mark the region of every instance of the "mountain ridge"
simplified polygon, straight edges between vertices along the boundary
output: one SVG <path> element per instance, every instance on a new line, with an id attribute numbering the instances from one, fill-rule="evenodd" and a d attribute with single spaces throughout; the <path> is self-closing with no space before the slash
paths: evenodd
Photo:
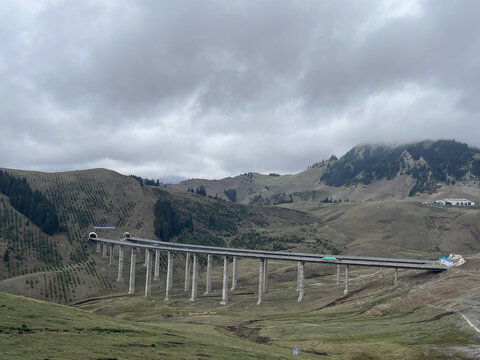
<path id="1" fill-rule="evenodd" d="M 427 199 L 434 195 L 446 194 L 450 196 L 470 196 L 478 201 L 480 194 L 475 186 L 480 183 L 480 149 L 452 140 L 425 140 L 420 142 L 401 145 L 377 145 L 365 144 L 355 146 L 340 158 L 335 157 L 315 163 L 300 173 L 285 175 L 272 174 L 264 175 L 252 172 L 218 180 L 191 179 L 178 184 L 166 185 L 172 188 L 183 190 L 193 189 L 201 186 L 205 188 L 207 195 L 229 199 L 223 192 L 236 190 L 236 201 L 244 204 L 257 203 L 264 205 L 272 205 L 297 201 L 320 201 L 326 198 L 360 201 L 384 199 L 390 197 L 401 199 L 416 196 Z"/>

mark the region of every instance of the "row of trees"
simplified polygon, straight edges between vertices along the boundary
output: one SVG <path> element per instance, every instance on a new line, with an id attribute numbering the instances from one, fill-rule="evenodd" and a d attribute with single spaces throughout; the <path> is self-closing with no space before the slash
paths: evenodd
<path id="1" fill-rule="evenodd" d="M 55 209 L 52 203 L 41 193 L 37 190 L 33 191 L 27 182 L 26 178 L 19 178 L 11 175 L 5 171 L 0 170 L 0 192 L 8 196 L 11 205 L 18 211 L 26 216 L 44 232 L 51 235 L 60 230 L 59 220 Z"/>
<path id="2" fill-rule="evenodd" d="M 143 187 L 144 185 L 153 186 L 160 186 L 160 182 L 158 178 L 157 180 L 152 179 L 144 178 L 137 176 L 133 175 L 129 175 L 132 177 Z"/>

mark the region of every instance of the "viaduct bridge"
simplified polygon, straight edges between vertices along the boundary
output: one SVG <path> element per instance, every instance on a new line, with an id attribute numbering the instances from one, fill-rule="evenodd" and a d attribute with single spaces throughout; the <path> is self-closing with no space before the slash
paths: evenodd
<path id="1" fill-rule="evenodd" d="M 237 278 L 237 262 L 239 258 L 259 259 L 258 306 L 263 302 L 263 294 L 267 291 L 268 271 L 268 260 L 276 260 L 297 262 L 297 281 L 298 303 L 304 299 L 304 269 L 305 263 L 337 264 L 336 284 L 340 285 L 341 266 L 345 266 L 345 282 L 344 294 L 349 294 L 349 266 L 362 266 L 379 267 L 382 274 L 383 268 L 395 268 L 394 283 L 398 281 L 398 268 L 434 271 L 443 271 L 449 268 L 433 260 L 424 260 L 350 256 L 336 256 L 321 254 L 241 249 L 172 243 L 132 237 L 126 232 L 122 240 L 107 239 L 100 237 L 93 232 L 89 234 L 89 240 L 96 242 L 96 252 L 102 253 L 104 257 L 110 256 L 110 266 L 114 261 L 114 247 L 118 245 L 118 271 L 117 282 L 123 282 L 123 275 L 124 251 L 125 247 L 130 248 L 131 253 L 129 285 L 129 294 L 133 294 L 135 290 L 135 274 L 136 254 L 140 249 L 145 251 L 146 278 L 145 283 L 145 297 L 150 297 L 151 291 L 153 257 L 155 258 L 153 280 L 159 280 L 160 262 L 160 252 L 167 252 L 167 271 L 165 291 L 165 301 L 170 300 L 173 281 L 173 253 L 186 253 L 185 272 L 185 292 L 189 292 L 191 283 L 191 294 L 190 301 L 196 301 L 198 292 L 198 255 L 207 255 L 206 284 L 205 294 L 208 294 L 211 289 L 212 256 L 218 256 L 223 257 L 223 277 L 222 300 L 219 304 L 226 305 L 228 300 L 228 290 L 232 291 L 236 288 Z M 231 289 L 228 288 L 228 258 L 233 258 Z"/>

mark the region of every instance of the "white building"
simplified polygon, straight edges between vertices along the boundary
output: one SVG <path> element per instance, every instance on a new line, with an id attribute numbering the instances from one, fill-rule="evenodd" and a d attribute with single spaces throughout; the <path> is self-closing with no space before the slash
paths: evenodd
<path id="1" fill-rule="evenodd" d="M 436 200 L 434 203 L 437 205 L 441 205 L 446 206 L 444 205 L 461 206 L 475 206 L 475 203 L 472 201 L 467 199 L 449 198 L 445 198 L 447 199 Z"/>

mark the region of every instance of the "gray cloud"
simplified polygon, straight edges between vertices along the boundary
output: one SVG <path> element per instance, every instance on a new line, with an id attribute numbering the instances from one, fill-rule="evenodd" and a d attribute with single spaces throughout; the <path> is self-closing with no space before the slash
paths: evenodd
<path id="1" fill-rule="evenodd" d="M 0 166 L 51 171 L 104 167 L 154 178 L 171 176 L 216 178 L 251 171 L 297 172 L 333 153 L 340 155 L 354 145 L 367 142 L 408 142 L 428 138 L 454 138 L 478 147 L 480 42 L 478 38 L 480 5 L 472 1 L 440 2 L 432 1 L 286 1 L 175 1 L 80 1 L 11 1 L 0 3 Z"/>

